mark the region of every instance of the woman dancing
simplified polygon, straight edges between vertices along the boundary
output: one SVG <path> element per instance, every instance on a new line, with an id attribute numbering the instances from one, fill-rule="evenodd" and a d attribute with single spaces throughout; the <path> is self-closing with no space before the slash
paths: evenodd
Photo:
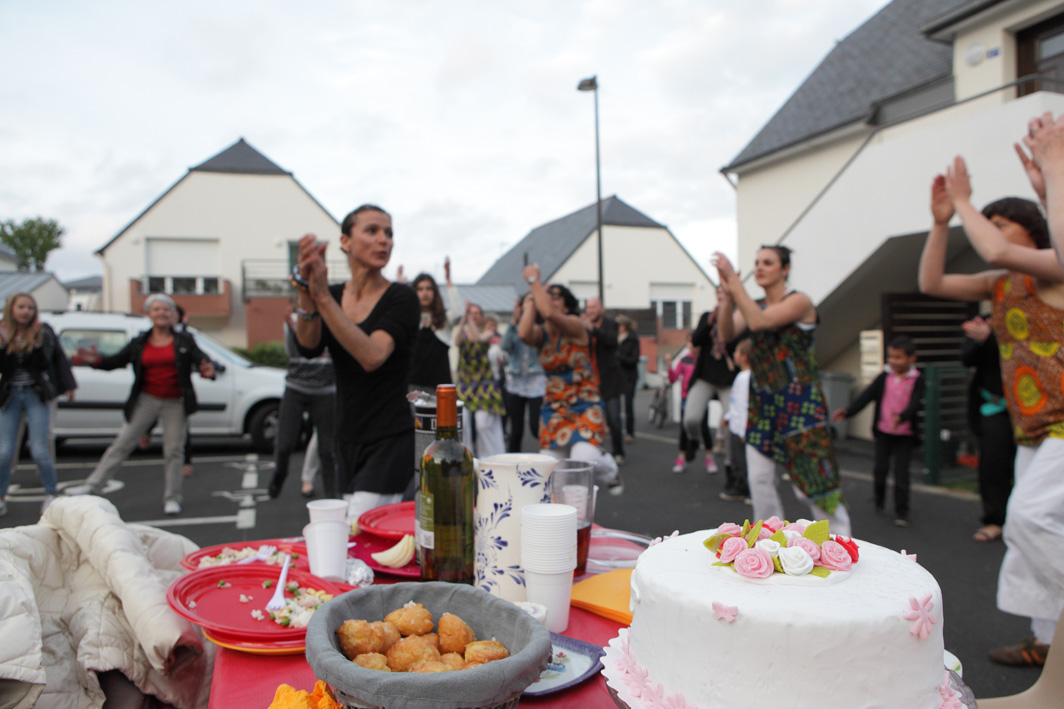
<path id="1" fill-rule="evenodd" d="M 986 205 L 981 212 L 972 205 L 970 180 L 964 160 L 958 156 L 944 175 L 935 176 L 931 189 L 933 224 L 924 247 L 919 272 L 920 291 L 931 295 L 968 301 L 991 300 L 992 326 L 998 341 L 1006 403 L 1016 440 L 1015 485 L 1006 507 L 1004 534 L 1007 550 L 999 575 L 997 605 L 1004 612 L 1031 618 L 1033 638 L 991 651 L 989 657 L 996 663 L 1010 665 L 1043 665 L 1064 603 L 1064 555 L 1059 553 L 1064 537 L 1064 479 L 1060 474 L 1064 453 L 1064 398 L 1060 386 L 1064 372 L 1064 354 L 1059 347 L 1064 338 L 1064 273 L 1053 252 L 1046 223 L 1036 203 L 1011 196 Z M 975 274 L 945 274 L 949 221 L 958 214 L 970 243 L 994 269 Z"/>
<path id="2" fill-rule="evenodd" d="M 448 292 L 449 307 L 445 308 L 438 285 L 429 273 L 421 273 L 413 281 L 412 285 L 419 301 L 421 319 L 412 354 L 410 378 L 410 389 L 435 394 L 437 385 L 453 383 L 449 355 L 453 339 L 451 324 L 463 315 L 457 290 L 451 281 L 450 260 L 444 259 L 445 284 Z"/>
<path id="3" fill-rule="evenodd" d="M 388 264 L 394 242 L 391 216 L 378 206 L 362 205 L 343 219 L 340 248 L 346 255 L 351 275 L 347 282 L 330 286 L 324 255 L 327 246 L 310 233 L 299 240 L 298 281 L 306 284 L 299 296 L 297 336 L 301 354 L 312 359 L 328 348 L 334 365 L 337 389 L 336 434 L 337 467 L 340 493 L 350 494 L 347 516 L 349 522 L 375 507 L 399 501 L 413 473 L 414 439 L 413 417 L 406 397 L 412 347 L 419 320 L 418 298 L 408 286 L 388 281 L 380 272 Z"/>
<path id="4" fill-rule="evenodd" d="M 15 293 L 7 299 L 0 328 L 0 517 L 7 513 L 6 498 L 10 480 L 17 436 L 22 414 L 26 414 L 31 455 L 36 463 L 45 494 L 41 510 L 42 514 L 54 499 L 57 491 L 57 478 L 54 462 L 49 451 L 50 410 L 49 403 L 58 395 L 57 386 L 49 372 L 54 353 L 59 346 L 53 331 L 38 319 L 38 308 L 35 300 L 29 293 Z"/>
<path id="5" fill-rule="evenodd" d="M 467 419 L 471 411 L 475 429 L 477 457 L 483 458 L 505 452 L 502 417 L 504 411 L 502 395 L 493 375 L 491 363 L 488 354 L 495 331 L 484 327 L 483 312 L 479 305 L 469 303 L 455 333 L 455 339 L 459 348 L 457 387 L 458 396 L 464 405 L 464 415 Z M 471 448 L 470 443 L 472 432 L 470 425 L 464 425 L 463 436 L 465 446 Z"/>
<path id="6" fill-rule="evenodd" d="M 593 463 L 596 481 L 606 485 L 612 495 L 620 495 L 623 491 L 616 461 L 602 449 L 606 430 L 604 413 L 589 354 L 590 336 L 579 314 L 579 303 L 568 289 L 555 283 L 546 288 L 541 284 L 539 264 L 530 264 L 524 267 L 523 275 L 530 285 L 531 293 L 525 298 L 518 334 L 523 342 L 539 349 L 539 358 L 547 377 L 546 393 L 541 411 L 540 442 L 541 451 L 561 459 L 571 458 Z"/>
<path id="7" fill-rule="evenodd" d="M 716 253 L 713 261 L 720 275 L 718 328 L 721 339 L 727 343 L 749 328 L 753 346 L 750 354 L 751 384 L 746 443 L 748 477 L 754 520 L 785 515 L 776 486 L 775 462 L 782 463 L 795 486 L 795 494 L 809 505 L 814 519 L 828 519 L 833 532 L 849 536 L 851 524 L 844 501 L 814 349 L 814 335 L 819 316 L 807 295 L 788 289 L 787 280 L 790 270 L 790 249 L 783 246 L 763 246 L 756 255 L 754 277 L 766 296 L 756 301 L 747 294 L 738 275 L 724 254 Z"/>
<path id="8" fill-rule="evenodd" d="M 192 334 L 183 330 L 176 330 L 176 305 L 169 296 L 152 293 L 145 301 L 145 308 L 153 327 L 135 336 L 121 351 L 109 356 L 101 356 L 93 345 L 89 350 L 79 346 L 74 359 L 74 364 L 86 364 L 96 369 L 111 370 L 133 365 L 134 382 L 125 410 L 126 423 L 84 484 L 63 489 L 65 494 L 100 494 L 106 484 L 138 445 L 140 439 L 160 420 L 163 427 L 163 451 L 165 468 L 164 514 L 171 515 L 181 514 L 184 449 L 188 417 L 197 410 L 197 400 L 191 378 L 194 366 L 203 378 L 214 378 L 214 364 L 198 347 Z"/>

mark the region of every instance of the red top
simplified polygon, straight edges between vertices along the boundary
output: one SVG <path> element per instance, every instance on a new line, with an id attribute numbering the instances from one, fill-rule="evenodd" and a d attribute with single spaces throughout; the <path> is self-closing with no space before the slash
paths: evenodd
<path id="1" fill-rule="evenodd" d="M 156 346 L 146 343 L 142 354 L 141 361 L 144 371 L 144 379 L 143 392 L 157 398 L 164 399 L 178 399 L 181 395 L 175 356 L 174 342 L 161 346 Z"/>

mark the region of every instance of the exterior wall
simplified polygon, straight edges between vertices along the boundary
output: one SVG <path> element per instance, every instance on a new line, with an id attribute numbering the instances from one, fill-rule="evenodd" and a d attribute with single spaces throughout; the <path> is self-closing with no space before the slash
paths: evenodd
<path id="1" fill-rule="evenodd" d="M 40 310 L 61 310 L 66 309 L 69 296 L 68 292 L 57 279 L 52 278 L 31 292 Z"/>
<path id="2" fill-rule="evenodd" d="M 1015 3 L 1005 3 L 959 25 L 954 42 L 954 72 L 956 97 L 958 101 L 995 89 L 1018 78 L 1015 32 L 1061 12 L 1064 7 L 1059 0 L 1041 0 L 1024 3 L 1020 7 Z M 997 93 L 980 100 L 992 103 L 1001 103 L 1015 98 L 1015 89 Z M 969 60 L 969 53 L 982 58 L 972 65 Z M 987 56 L 995 50 L 997 56 Z"/>
<path id="3" fill-rule="evenodd" d="M 0 255 L 0 272 L 17 272 L 17 261 L 10 258 L 5 255 Z"/>
<path id="4" fill-rule="evenodd" d="M 708 279 L 688 254 L 667 230 L 659 228 L 629 227 L 606 225 L 604 231 L 603 263 L 605 275 L 604 300 L 607 309 L 627 308 L 642 309 L 648 307 L 651 299 L 651 284 L 667 284 L 690 289 L 694 319 L 702 312 L 715 306 L 716 298 L 715 291 Z M 597 294 L 597 240 L 593 233 L 549 280 L 568 285 L 577 297 L 582 299 Z"/>
<path id="5" fill-rule="evenodd" d="M 184 179 L 108 246 L 102 256 L 104 263 L 103 301 L 105 310 L 128 311 L 134 306 L 128 282 L 143 279 L 148 275 L 181 275 L 214 276 L 230 284 L 229 304 L 232 313 L 198 316 L 194 324 L 227 344 L 244 347 L 248 345 L 248 324 L 241 287 L 243 262 L 247 259 L 273 259 L 288 263 L 288 242 L 308 233 L 316 233 L 324 239 L 338 239 L 339 226 L 290 176 L 190 172 Z M 201 240 L 212 239 L 218 242 L 218 262 L 210 272 L 195 274 L 148 274 L 147 242 L 153 238 Z"/>
<path id="6" fill-rule="evenodd" d="M 850 402 L 872 381 L 861 378 L 860 356 L 860 340 L 855 340 L 853 344 L 844 352 L 829 363 L 821 363 L 821 371 L 832 371 L 848 374 L 854 378 L 854 384 L 850 393 Z M 846 433 L 848 438 L 856 438 L 866 440 L 873 440 L 872 427 L 874 415 L 874 406 L 870 405 L 858 415 L 848 420 Z"/>
<path id="7" fill-rule="evenodd" d="M 245 308 L 247 323 L 247 347 L 250 348 L 258 344 L 273 342 L 283 342 L 283 324 L 289 301 L 287 297 L 257 297 L 248 299 Z"/>

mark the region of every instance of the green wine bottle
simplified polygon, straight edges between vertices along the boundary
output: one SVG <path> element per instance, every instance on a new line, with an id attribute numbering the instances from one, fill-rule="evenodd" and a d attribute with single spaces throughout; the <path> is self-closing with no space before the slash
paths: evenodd
<path id="1" fill-rule="evenodd" d="M 437 389 L 437 402 L 435 439 L 425 450 L 421 463 L 421 479 L 416 501 L 415 535 L 422 580 L 440 581 L 472 584 L 474 580 L 474 512 L 476 485 L 472 456 L 459 439 L 457 423 L 457 395 L 454 385 L 439 385 Z"/>

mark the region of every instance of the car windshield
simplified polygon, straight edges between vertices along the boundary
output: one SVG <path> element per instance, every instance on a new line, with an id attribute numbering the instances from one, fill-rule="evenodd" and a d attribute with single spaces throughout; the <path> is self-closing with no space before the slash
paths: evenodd
<path id="1" fill-rule="evenodd" d="M 245 368 L 250 368 L 254 366 L 252 362 L 231 350 L 225 345 L 206 334 L 193 328 L 189 328 L 189 331 L 193 333 L 198 346 L 213 360 L 227 365 L 231 364 L 237 366 Z"/>

